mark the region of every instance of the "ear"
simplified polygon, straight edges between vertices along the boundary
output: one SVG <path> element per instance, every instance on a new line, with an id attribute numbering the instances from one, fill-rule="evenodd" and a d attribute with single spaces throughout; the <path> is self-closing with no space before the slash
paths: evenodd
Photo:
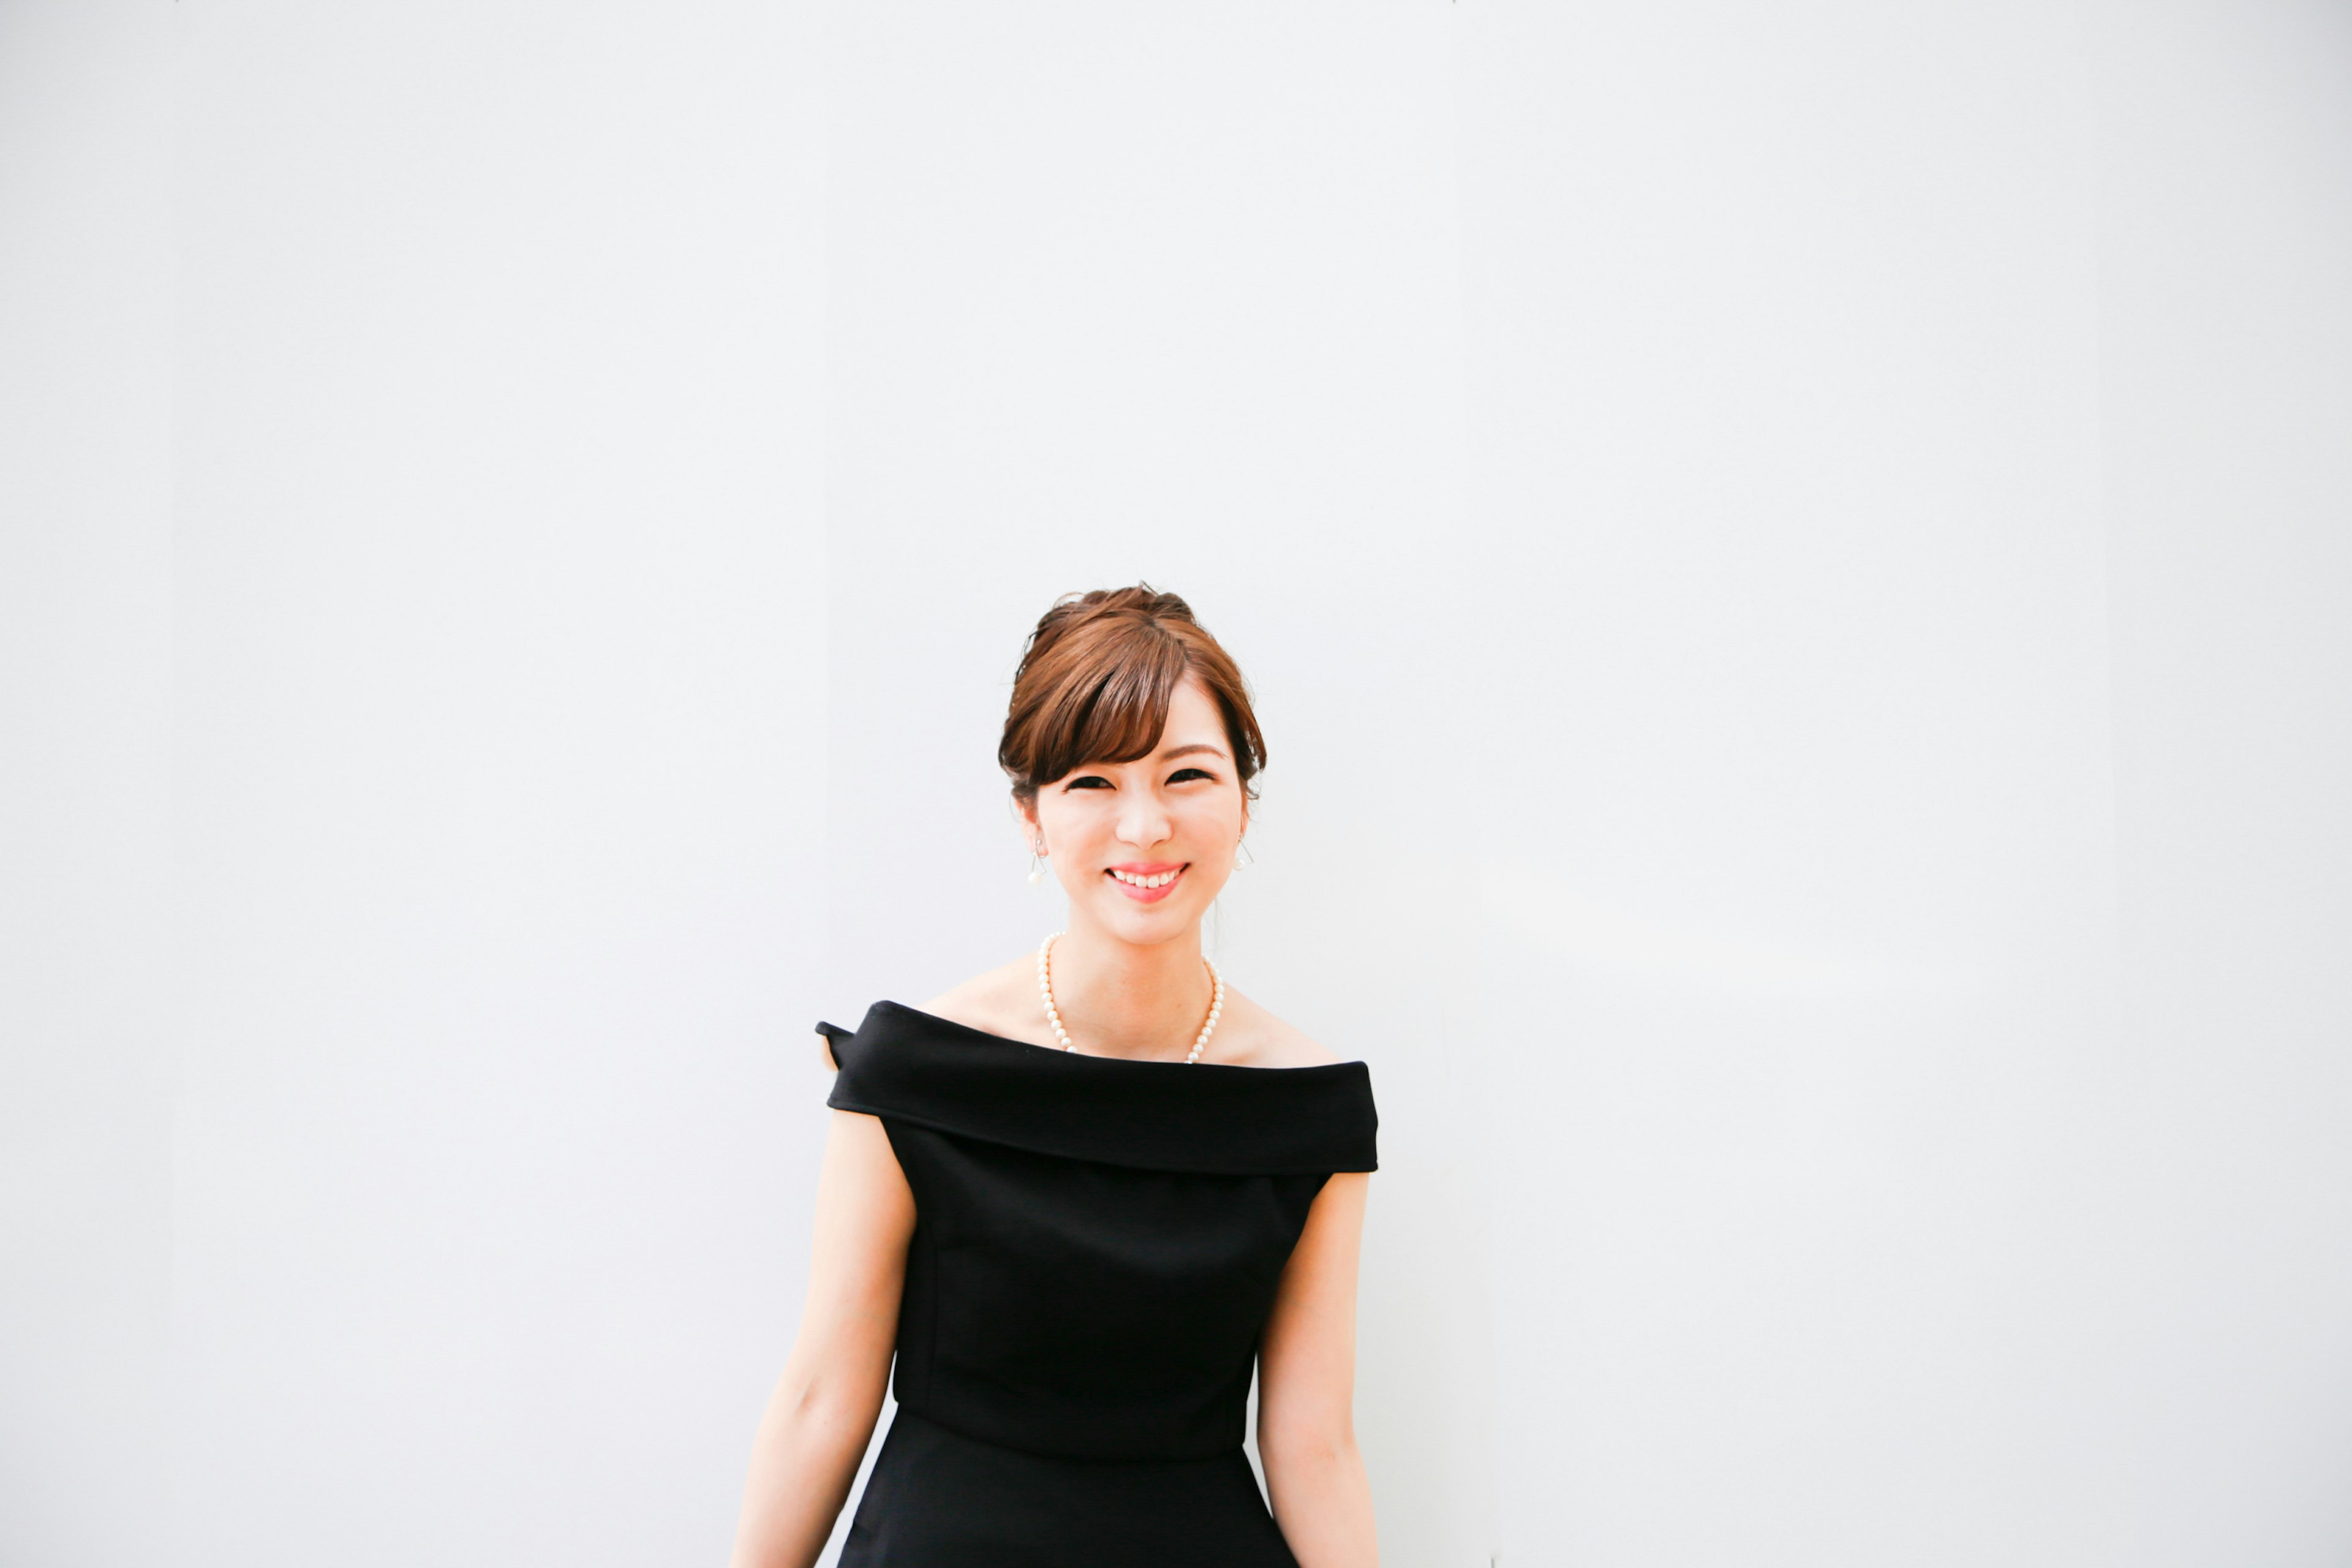
<path id="1" fill-rule="evenodd" d="M 1024 849 L 1034 853 L 1042 835 L 1034 798 L 1024 802 L 1017 797 L 1013 800 L 1013 814 L 1023 837 Z"/>

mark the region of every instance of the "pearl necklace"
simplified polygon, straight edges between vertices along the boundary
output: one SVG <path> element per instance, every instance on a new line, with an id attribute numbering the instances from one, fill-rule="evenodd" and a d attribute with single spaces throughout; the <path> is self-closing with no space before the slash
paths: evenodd
<path id="1" fill-rule="evenodd" d="M 1041 944 L 1037 958 L 1038 983 L 1045 1016 L 1064 1052 L 1075 1052 L 1075 1045 L 1061 1024 L 1050 981 L 1049 953 L 1061 932 L 1049 934 Z M 1225 991 L 1221 973 L 1204 953 L 1203 962 L 1213 984 L 1213 991 L 1211 1009 L 1182 1065 L 1195 1065 L 1219 1022 Z"/>

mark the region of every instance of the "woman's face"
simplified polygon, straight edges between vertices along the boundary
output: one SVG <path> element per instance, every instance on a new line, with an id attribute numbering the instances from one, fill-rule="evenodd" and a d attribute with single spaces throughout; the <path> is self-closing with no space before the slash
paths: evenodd
<path id="1" fill-rule="evenodd" d="M 1051 866 L 1071 900 L 1072 925 L 1089 921 L 1124 941 L 1148 944 L 1178 936 L 1196 925 L 1229 876 L 1246 822 L 1246 805 L 1219 708 L 1200 682 L 1189 677 L 1172 692 L 1165 725 L 1153 753 L 1130 763 L 1089 764 L 1040 787 L 1030 813 L 1031 838 L 1043 840 Z"/>

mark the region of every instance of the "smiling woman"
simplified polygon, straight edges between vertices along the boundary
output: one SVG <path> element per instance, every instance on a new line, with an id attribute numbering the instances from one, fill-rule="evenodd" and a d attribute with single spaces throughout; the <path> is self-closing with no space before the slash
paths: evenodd
<path id="1" fill-rule="evenodd" d="M 1040 621 L 1023 659 L 999 752 L 1032 852 L 1052 867 L 1070 900 L 1068 931 L 918 1009 L 877 1002 L 856 1032 L 821 1026 L 838 1067 L 803 1323 L 757 1439 L 736 1548 L 736 1568 L 812 1564 L 842 1507 L 894 1365 L 898 1410 L 847 1538 L 843 1568 L 1369 1568 L 1378 1561 L 1370 1499 L 1352 1426 L 1357 1258 L 1377 1125 L 1368 1077 L 1225 984 L 1202 951 L 1200 921 L 1234 868 L 1265 750 L 1240 671 L 1179 597 L 1139 586 L 1066 599 Z M 1267 1495 L 1259 1494 L 1241 1445 L 1253 1373 Z"/>

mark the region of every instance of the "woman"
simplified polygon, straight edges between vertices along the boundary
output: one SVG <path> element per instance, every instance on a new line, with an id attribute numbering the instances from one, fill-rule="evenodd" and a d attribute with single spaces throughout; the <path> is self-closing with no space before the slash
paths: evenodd
<path id="1" fill-rule="evenodd" d="M 917 1010 L 878 1002 L 855 1033 L 820 1025 L 836 1068 L 807 1303 L 796 1343 L 759 1428 L 735 1549 L 734 1568 L 806 1568 L 821 1552 L 872 1432 L 896 1351 L 898 1409 L 848 1535 L 842 1568 L 1371 1568 L 1377 1558 L 1370 1498 L 1351 1425 L 1356 1267 L 1376 1124 L 1368 1078 L 1225 984 L 1202 951 L 1200 922 L 1235 865 L 1265 747 L 1239 670 L 1179 598 L 1140 586 L 1066 599 L 1041 619 L 1021 663 L 999 752 L 1035 863 L 1051 867 L 1069 899 L 1067 931 Z M 1241 1447 L 1253 1367 L 1269 1514 Z"/>

